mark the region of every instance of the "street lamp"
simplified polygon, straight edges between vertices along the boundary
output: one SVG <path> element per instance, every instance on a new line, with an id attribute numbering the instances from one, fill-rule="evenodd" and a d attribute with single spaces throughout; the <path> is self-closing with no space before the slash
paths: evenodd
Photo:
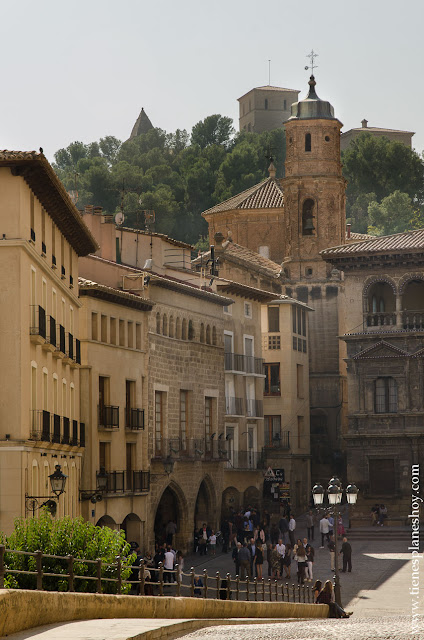
<path id="1" fill-rule="evenodd" d="M 333 513 L 334 523 L 333 530 L 335 534 L 334 538 L 335 542 L 335 572 L 334 581 L 335 601 L 341 608 L 341 592 L 339 575 L 338 542 L 338 518 L 340 514 L 337 507 L 341 502 L 343 492 L 340 480 L 334 475 L 329 482 L 327 490 L 328 501 L 330 506 L 329 510 Z M 324 503 L 324 498 L 325 492 L 321 484 L 317 483 L 312 490 L 313 499 L 316 507 L 321 507 Z M 348 503 L 352 505 L 356 504 L 357 499 L 358 489 L 355 484 L 349 484 L 346 490 L 346 495 Z"/>
<path id="2" fill-rule="evenodd" d="M 104 467 L 100 467 L 100 471 L 96 475 L 96 482 L 97 488 L 94 490 L 80 490 L 80 501 L 89 500 L 94 504 L 103 500 L 102 494 L 107 490 L 108 480 L 109 475 L 106 471 Z"/>
<path id="3" fill-rule="evenodd" d="M 33 515 L 35 515 L 35 510 L 39 509 L 46 506 L 52 515 L 56 515 L 57 506 L 56 502 L 61 494 L 64 493 L 67 479 L 68 476 L 62 473 L 60 465 L 56 465 L 55 470 L 52 474 L 48 476 L 51 484 L 51 490 L 54 495 L 52 496 L 31 496 L 25 494 L 25 512 L 32 511 Z M 38 502 L 43 499 L 42 503 Z"/>

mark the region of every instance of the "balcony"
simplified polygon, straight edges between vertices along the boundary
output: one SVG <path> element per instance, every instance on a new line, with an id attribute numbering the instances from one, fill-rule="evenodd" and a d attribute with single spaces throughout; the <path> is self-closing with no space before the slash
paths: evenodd
<path id="1" fill-rule="evenodd" d="M 86 443 L 85 432 L 85 423 L 80 422 L 80 441 L 79 443 L 80 447 L 85 447 Z"/>
<path id="2" fill-rule="evenodd" d="M 424 331 L 424 310 L 413 311 L 415 310 L 408 310 L 402 312 L 401 316 L 402 328 L 406 330 L 413 331 Z"/>
<path id="3" fill-rule="evenodd" d="M 150 491 L 150 471 L 141 471 L 127 470 L 125 471 L 111 471 L 107 472 L 107 484 L 106 493 L 140 493 Z M 97 476 L 101 473 L 97 472 Z"/>
<path id="4" fill-rule="evenodd" d="M 259 400 L 246 399 L 246 413 L 247 417 L 253 417 L 262 418 L 264 414 L 263 413 L 263 402 Z"/>
<path id="5" fill-rule="evenodd" d="M 70 441 L 71 446 L 79 446 L 78 431 L 78 423 L 75 419 L 72 422 L 72 433 Z"/>
<path id="6" fill-rule="evenodd" d="M 267 450 L 272 449 L 279 449 L 290 450 L 290 431 L 284 431 L 282 432 L 273 433 L 272 442 L 269 441 L 269 437 L 266 431 L 265 436 L 265 446 L 263 450 L 265 454 Z"/>
<path id="7" fill-rule="evenodd" d="M 391 327 L 396 328 L 396 312 L 374 312 L 372 313 L 366 313 L 364 316 L 364 328 L 371 329 L 372 331 L 374 327 L 377 330 L 382 328 L 380 327 L 389 328 Z"/>
<path id="8" fill-rule="evenodd" d="M 38 305 L 31 305 L 31 324 L 30 329 L 31 341 L 36 344 L 43 344 L 46 339 L 46 314 L 44 308 Z"/>
<path id="9" fill-rule="evenodd" d="M 58 414 L 53 414 L 53 427 L 52 442 L 55 443 L 59 444 L 61 440 L 61 416 L 57 415 Z"/>
<path id="10" fill-rule="evenodd" d="M 179 437 L 168 439 L 155 438 L 155 450 L 151 459 L 158 459 L 162 460 L 171 457 L 174 461 L 195 460 L 226 460 L 228 456 L 228 442 L 224 439 L 222 435 L 216 438 L 200 438 L 196 439 L 183 437 Z"/>
<path id="11" fill-rule="evenodd" d="M 51 416 L 50 412 L 43 410 L 31 410 L 31 434 L 30 439 L 40 441 L 49 442 L 51 441 L 50 428 Z"/>
<path id="12" fill-rule="evenodd" d="M 263 368 L 264 360 L 261 358 L 228 352 L 224 354 L 224 363 L 225 371 L 230 372 L 262 376 L 264 375 Z"/>
<path id="13" fill-rule="evenodd" d="M 76 363 L 80 365 L 81 363 L 81 345 L 80 340 L 76 339 L 75 342 L 75 351 L 76 351 L 75 355 L 75 359 Z"/>
<path id="14" fill-rule="evenodd" d="M 130 407 L 126 407 L 125 414 L 126 421 L 124 426 L 128 429 L 135 430 L 144 430 L 144 410 Z"/>
<path id="15" fill-rule="evenodd" d="M 243 404 L 244 406 L 243 398 L 231 397 L 226 397 L 226 416 L 244 416 L 244 411 Z"/>
<path id="16" fill-rule="evenodd" d="M 119 428 L 119 407 L 115 406 L 103 405 L 98 405 L 98 428 L 109 429 L 115 429 Z"/>
<path id="17" fill-rule="evenodd" d="M 62 422 L 63 420 L 63 432 L 61 440 L 62 445 L 63 444 L 70 444 L 70 419 L 67 417 L 63 417 Z"/>
<path id="18" fill-rule="evenodd" d="M 68 333 L 68 352 L 67 352 L 70 359 L 73 360 L 74 358 L 74 339 L 72 334 L 70 333 Z"/>
<path id="19" fill-rule="evenodd" d="M 252 450 L 244 451 L 240 451 L 232 450 L 229 454 L 228 459 L 226 466 L 227 469 L 244 470 L 255 470 L 263 468 L 263 458 L 261 453 L 257 451 Z"/>

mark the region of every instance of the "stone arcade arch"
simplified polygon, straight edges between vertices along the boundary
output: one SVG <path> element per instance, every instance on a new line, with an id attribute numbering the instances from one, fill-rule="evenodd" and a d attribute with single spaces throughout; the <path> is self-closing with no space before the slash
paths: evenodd
<path id="1" fill-rule="evenodd" d="M 174 547 L 184 549 L 190 536 L 188 522 L 188 512 L 187 503 L 182 490 L 175 482 L 171 482 L 162 493 L 155 511 L 154 532 L 155 542 L 162 543 L 166 541 L 165 530 L 168 521 L 173 520 L 177 526 L 177 533 L 175 537 Z"/>
<path id="2" fill-rule="evenodd" d="M 113 518 L 107 515 L 104 515 L 97 521 L 96 526 L 103 527 L 108 527 L 115 530 L 119 528 L 119 527 Z"/>
<path id="3" fill-rule="evenodd" d="M 205 476 L 205 477 L 200 484 L 195 504 L 194 513 L 194 528 L 199 529 L 204 522 L 209 525 L 214 529 L 217 525 L 216 502 L 215 492 L 213 483 L 209 476 Z"/>
<path id="4" fill-rule="evenodd" d="M 222 497 L 222 517 L 225 518 L 230 516 L 234 511 L 238 511 L 240 507 L 240 494 L 239 490 L 232 486 L 226 488 L 223 492 Z"/>
<path id="5" fill-rule="evenodd" d="M 131 542 L 133 541 L 138 543 L 140 547 L 143 547 L 144 540 L 143 539 L 143 524 L 141 520 L 138 515 L 134 513 L 129 513 L 124 519 L 121 525 L 121 529 L 125 530 L 125 536 L 127 541 Z"/>

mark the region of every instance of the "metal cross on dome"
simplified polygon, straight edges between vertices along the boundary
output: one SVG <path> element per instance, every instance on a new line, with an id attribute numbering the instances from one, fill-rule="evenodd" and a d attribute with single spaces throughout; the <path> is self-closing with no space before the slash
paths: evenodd
<path id="1" fill-rule="evenodd" d="M 314 64 L 314 59 L 319 56 L 312 49 L 310 54 L 306 54 L 308 55 L 306 57 L 310 58 L 310 66 L 305 66 L 305 70 L 311 69 L 311 74 L 314 75 L 314 69 L 318 68 L 318 66 Z"/>

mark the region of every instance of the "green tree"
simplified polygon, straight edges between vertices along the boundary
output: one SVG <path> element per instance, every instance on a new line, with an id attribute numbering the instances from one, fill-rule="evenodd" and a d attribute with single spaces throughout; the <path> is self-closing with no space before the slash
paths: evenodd
<path id="1" fill-rule="evenodd" d="M 194 145 L 198 144 L 200 148 L 203 149 L 211 145 L 219 145 L 228 146 L 232 137 L 235 132 L 232 119 L 228 117 L 217 114 L 214 114 L 195 124 L 192 129 L 191 138 L 191 143 Z"/>
<path id="2" fill-rule="evenodd" d="M 381 200 L 381 204 L 375 201 L 371 202 L 368 208 L 368 213 L 370 224 L 369 231 L 376 235 L 386 235 L 400 232 L 411 229 L 413 225 L 413 220 L 415 213 L 413 203 L 408 194 L 396 191 Z"/>
<path id="3" fill-rule="evenodd" d="M 33 552 L 40 550 L 45 554 L 60 556 L 72 555 L 79 560 L 74 563 L 74 574 L 85 577 L 96 577 L 96 564 L 84 561 L 103 559 L 102 576 L 106 578 L 113 578 L 117 576 L 117 568 L 105 566 L 116 564 L 116 556 L 122 556 L 122 577 L 124 581 L 130 578 L 131 571 L 130 567 L 135 558 L 135 554 L 130 554 L 130 546 L 123 531 L 117 531 L 104 527 L 97 527 L 81 518 L 65 517 L 61 519 L 52 518 L 46 509 L 42 509 L 39 518 L 16 519 L 13 533 L 8 537 L 0 533 L 0 542 L 11 550 Z M 6 553 L 5 558 L 6 567 L 12 570 L 36 571 L 35 557 L 18 554 Z M 35 576 L 22 574 L 6 574 L 6 588 L 35 588 Z M 43 568 L 45 573 L 67 574 L 68 562 L 54 558 L 43 558 Z M 45 590 L 67 591 L 68 587 L 67 578 L 44 577 L 43 586 Z M 75 579 L 74 589 L 79 592 L 96 592 L 96 580 Z M 116 583 L 103 581 L 102 588 L 104 593 L 116 593 Z M 122 593 L 127 593 L 131 585 L 123 585 Z"/>

